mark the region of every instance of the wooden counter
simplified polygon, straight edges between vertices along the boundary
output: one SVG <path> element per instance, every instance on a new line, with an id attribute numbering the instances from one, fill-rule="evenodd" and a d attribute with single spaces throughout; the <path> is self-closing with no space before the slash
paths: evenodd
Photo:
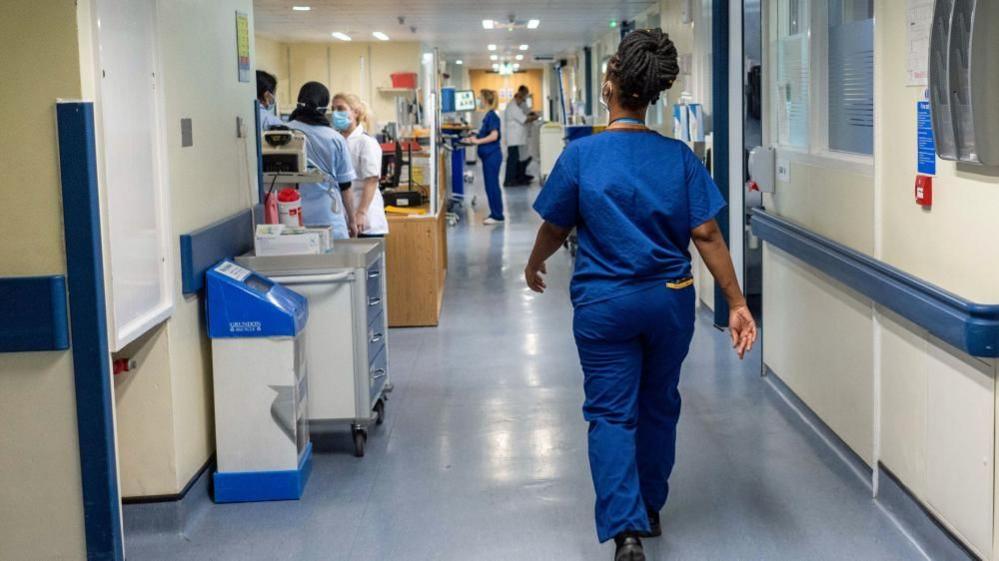
<path id="1" fill-rule="evenodd" d="M 442 308 L 447 267 L 447 231 L 446 214 L 442 205 L 436 215 L 388 215 L 389 234 L 386 238 L 386 258 L 388 301 L 388 322 L 390 327 L 416 327 L 437 326 Z"/>

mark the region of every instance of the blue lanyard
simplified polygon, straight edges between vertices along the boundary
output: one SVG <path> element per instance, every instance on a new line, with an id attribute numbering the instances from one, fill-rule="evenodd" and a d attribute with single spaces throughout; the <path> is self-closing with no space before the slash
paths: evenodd
<path id="1" fill-rule="evenodd" d="M 645 125 L 644 121 L 638 119 L 632 118 L 619 118 L 609 122 L 608 126 L 619 122 L 622 123 L 644 126 Z"/>

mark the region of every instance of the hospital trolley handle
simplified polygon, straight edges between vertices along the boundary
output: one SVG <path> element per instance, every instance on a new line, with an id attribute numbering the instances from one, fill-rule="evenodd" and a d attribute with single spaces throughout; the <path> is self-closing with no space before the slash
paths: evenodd
<path id="1" fill-rule="evenodd" d="M 280 276 L 271 277 L 272 280 L 278 283 L 288 285 L 308 285 L 349 282 L 354 279 L 354 274 L 351 270 L 339 273 L 316 275 Z"/>
<path id="2" fill-rule="evenodd" d="M 373 307 L 378 305 L 381 304 L 382 300 L 380 297 L 371 297 L 373 298 L 369 298 L 368 303 L 369 307 Z"/>
<path id="3" fill-rule="evenodd" d="M 379 368 L 379 369 L 372 371 L 371 375 L 372 379 L 378 379 L 386 377 L 387 373 L 386 369 L 382 368 Z"/>

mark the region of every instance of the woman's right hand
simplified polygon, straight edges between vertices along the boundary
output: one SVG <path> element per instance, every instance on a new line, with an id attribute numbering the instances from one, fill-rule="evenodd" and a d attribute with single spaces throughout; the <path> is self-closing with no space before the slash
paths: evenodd
<path id="1" fill-rule="evenodd" d="M 729 316 L 729 328 L 733 346 L 740 359 L 743 359 L 746 353 L 750 351 L 757 339 L 757 326 L 748 306 L 743 305 L 731 309 Z"/>

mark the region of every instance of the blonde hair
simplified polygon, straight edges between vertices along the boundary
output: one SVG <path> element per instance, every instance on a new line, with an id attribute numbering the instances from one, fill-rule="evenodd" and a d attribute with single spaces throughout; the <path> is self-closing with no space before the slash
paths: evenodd
<path id="1" fill-rule="evenodd" d="M 485 103 L 487 109 L 496 109 L 498 101 L 498 96 L 496 90 L 486 89 L 480 90 L 480 95 Z"/>
<path id="2" fill-rule="evenodd" d="M 374 116 L 368 104 L 361 100 L 357 95 L 349 93 L 337 93 L 332 100 L 343 99 L 354 114 L 357 123 L 363 125 L 366 132 L 372 135 L 376 133 Z"/>

